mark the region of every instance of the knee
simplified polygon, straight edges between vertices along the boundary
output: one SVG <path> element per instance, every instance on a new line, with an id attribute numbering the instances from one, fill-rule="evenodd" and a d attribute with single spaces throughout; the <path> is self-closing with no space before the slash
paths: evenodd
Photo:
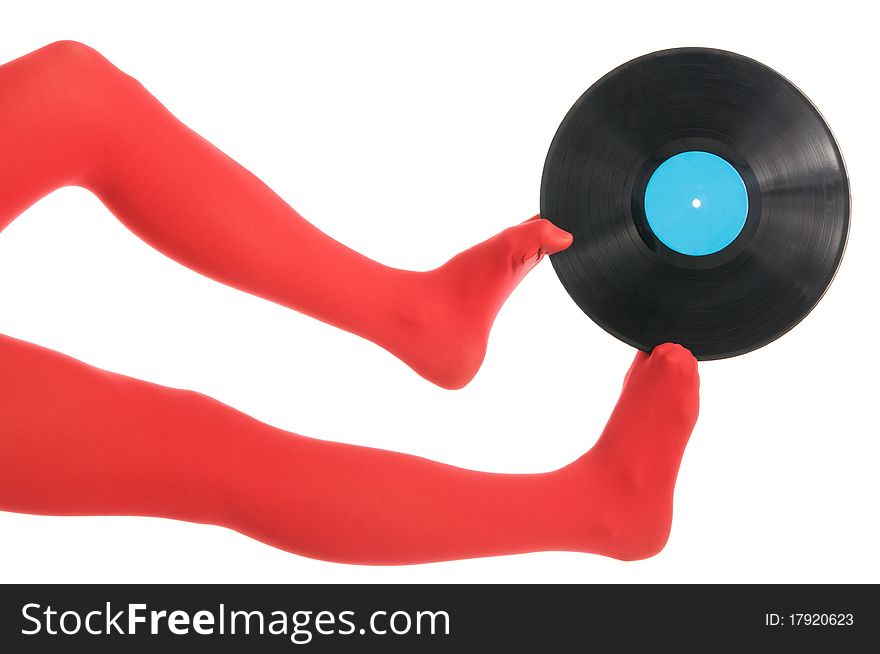
<path id="1" fill-rule="evenodd" d="M 59 41 L 43 47 L 30 55 L 30 74 L 34 90 L 38 93 L 32 115 L 52 118 L 59 132 L 69 135 L 84 135 L 103 130 L 112 118 L 120 116 L 120 103 L 132 87 L 132 80 L 96 50 L 84 44 L 74 41 Z"/>
<path id="2" fill-rule="evenodd" d="M 45 46 L 38 51 L 48 60 L 59 65 L 72 66 L 94 65 L 101 61 L 106 61 L 102 55 L 96 50 L 85 44 L 71 40 L 61 40 Z"/>
<path id="3" fill-rule="evenodd" d="M 52 43 L 42 48 L 35 53 L 41 63 L 44 70 L 51 75 L 56 75 L 70 83 L 85 84 L 92 83 L 97 79 L 114 75 L 115 67 L 95 49 L 82 43 L 70 40 L 65 40 Z"/>

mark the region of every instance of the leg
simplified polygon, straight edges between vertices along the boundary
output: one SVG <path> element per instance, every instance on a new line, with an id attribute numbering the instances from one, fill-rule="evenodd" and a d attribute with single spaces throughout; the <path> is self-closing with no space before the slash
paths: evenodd
<path id="1" fill-rule="evenodd" d="M 407 455 L 305 438 L 267 426 L 206 397 L 153 385 L 92 368 L 56 353 L 0 335 L 0 456 L 4 467 L 0 480 L 0 510 L 51 515 L 150 515 L 226 526 L 282 549 L 311 557 L 351 563 L 400 564 L 545 550 L 584 551 L 630 560 L 651 556 L 664 546 L 670 527 L 673 490 L 679 463 L 698 411 L 698 381 L 695 360 L 680 346 L 659 346 L 652 355 L 638 354 L 625 382 L 622 395 L 598 444 L 584 456 L 560 470 L 539 474 L 499 474 L 470 471 Z"/>
<path id="2" fill-rule="evenodd" d="M 177 120 L 144 88 L 85 45 L 61 41 L 0 67 L 0 229 L 42 196 L 63 185 L 80 185 L 92 190 L 123 223 L 149 244 L 185 265 L 216 280 L 302 312 L 373 341 L 402 359 L 424 377 L 448 389 L 464 386 L 482 364 L 489 330 L 501 305 L 523 277 L 544 255 L 568 247 L 572 237 L 544 220 L 526 221 L 455 257 L 439 269 L 421 274 L 380 265 L 335 241 L 304 219 L 254 176 Z"/>

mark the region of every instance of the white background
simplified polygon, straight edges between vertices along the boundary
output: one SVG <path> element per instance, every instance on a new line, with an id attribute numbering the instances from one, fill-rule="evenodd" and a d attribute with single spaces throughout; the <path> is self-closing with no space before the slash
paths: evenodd
<path id="1" fill-rule="evenodd" d="M 261 177 L 300 212 L 334 237 L 384 263 L 418 270 L 437 266 L 454 253 L 536 213 L 542 164 L 555 129 L 574 100 L 601 75 L 630 58 L 662 48 L 695 44 L 733 50 L 760 60 L 789 77 L 816 103 L 836 133 L 850 170 L 854 210 L 849 249 L 837 279 L 815 312 L 783 339 L 747 356 L 702 365 L 702 414 L 681 467 L 673 528 L 667 548 L 652 560 L 627 564 L 591 555 L 547 553 L 397 568 L 359 567 L 319 562 L 287 554 L 222 528 L 143 518 L 58 518 L 0 514 L 0 580 L 7 582 L 90 581 L 145 582 L 473 582 L 841 582 L 880 581 L 878 520 L 877 291 L 880 232 L 871 191 L 877 187 L 876 34 L 868 3 L 681 3 L 436 3 L 208 3 L 18 2 L 0 8 L 0 62 L 66 37 L 90 44 L 139 80 L 184 121 Z M 201 277 L 155 252 L 124 229 L 94 197 L 82 189 L 62 189 L 36 204 L 0 235 L 0 332 L 56 349 L 104 369 L 206 393 L 271 424 L 312 436 L 404 451 L 475 469 L 515 472 L 543 471 L 565 464 L 590 448 L 612 407 L 633 351 L 598 328 L 571 302 L 547 261 L 529 276 L 499 314 L 483 369 L 471 385 L 455 393 L 433 387 L 387 353 L 366 341 Z"/>

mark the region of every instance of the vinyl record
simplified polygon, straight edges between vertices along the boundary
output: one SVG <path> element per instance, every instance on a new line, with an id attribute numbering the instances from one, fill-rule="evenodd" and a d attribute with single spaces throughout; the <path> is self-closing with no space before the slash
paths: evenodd
<path id="1" fill-rule="evenodd" d="M 754 350 L 778 338 L 804 318 L 820 299 L 838 268 L 846 244 L 850 209 L 849 188 L 843 159 L 830 130 L 812 103 L 790 82 L 765 65 L 734 53 L 702 48 L 680 48 L 646 55 L 618 67 L 587 90 L 565 117 L 550 146 L 541 184 L 541 215 L 575 235 L 572 247 L 552 256 L 553 267 L 572 298 L 600 327 L 643 351 L 667 341 L 682 344 L 703 360 L 725 358 Z"/>

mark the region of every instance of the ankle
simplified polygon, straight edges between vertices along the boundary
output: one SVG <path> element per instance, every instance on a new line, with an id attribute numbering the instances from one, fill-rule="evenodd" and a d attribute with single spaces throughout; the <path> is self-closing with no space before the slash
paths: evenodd
<path id="1" fill-rule="evenodd" d="M 578 498 L 570 504 L 577 515 L 577 520 L 566 520 L 569 530 L 573 531 L 572 549 L 627 561 L 649 558 L 660 552 L 664 547 L 670 534 L 672 514 L 672 483 L 660 483 L 626 466 L 625 462 L 609 460 L 592 452 L 558 472 L 563 481 L 562 492 L 565 498 Z"/>

